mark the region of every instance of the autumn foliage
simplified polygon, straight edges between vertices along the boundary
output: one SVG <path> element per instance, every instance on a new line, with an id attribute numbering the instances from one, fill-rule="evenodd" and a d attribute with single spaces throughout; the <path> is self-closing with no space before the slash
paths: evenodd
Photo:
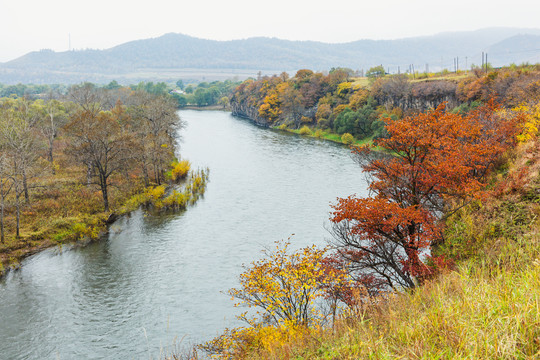
<path id="1" fill-rule="evenodd" d="M 238 300 L 235 306 L 245 306 L 254 309 L 239 316 L 249 326 L 232 329 L 227 329 L 223 335 L 205 344 L 201 347 L 211 353 L 217 353 L 225 357 L 232 355 L 240 356 L 243 352 L 252 348 L 269 348 L 277 342 L 289 341 L 296 336 L 300 335 L 308 329 L 321 326 L 329 315 L 327 309 L 321 305 L 327 300 L 332 298 L 331 289 L 336 287 L 345 288 L 351 287 L 347 274 L 332 263 L 326 260 L 326 250 L 313 246 L 294 251 L 290 250 L 290 241 L 276 242 L 275 248 L 265 250 L 263 258 L 244 268 L 245 272 L 240 275 L 240 286 L 229 291 L 232 298 Z M 337 302 L 333 301 L 328 311 L 335 313 Z"/>
<path id="2" fill-rule="evenodd" d="M 466 115 L 447 112 L 444 104 L 431 111 L 397 120 L 386 119 L 386 128 L 390 137 L 377 140 L 374 145 L 385 150 L 388 155 L 374 154 L 371 147 L 354 148 L 353 153 L 372 181 L 369 188 L 373 196 L 369 198 L 350 197 L 339 199 L 332 215 L 334 242 L 339 254 L 350 263 L 350 271 L 354 273 L 370 273 L 389 287 L 395 289 L 415 287 L 434 271 L 428 257 L 432 246 L 442 241 L 441 222 L 443 217 L 472 199 L 482 197 L 487 181 L 487 174 L 501 155 L 514 144 L 524 119 L 523 115 L 518 112 L 508 115 L 493 100 Z"/>

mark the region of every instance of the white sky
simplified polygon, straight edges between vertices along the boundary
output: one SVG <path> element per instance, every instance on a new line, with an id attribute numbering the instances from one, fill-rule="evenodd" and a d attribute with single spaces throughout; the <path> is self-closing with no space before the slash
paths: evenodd
<path id="1" fill-rule="evenodd" d="M 327 42 L 345 42 L 363 39 L 389 39 L 432 34 L 444 31 L 464 31 L 496 26 L 540 28 L 540 0 L 487 0 L 369 0 L 311 0 L 146 0 L 0 0 L 0 62 L 11 60 L 28 52 L 43 49 L 62 51 L 68 50 L 70 33 L 72 48 L 79 49 L 91 48 L 98 49 L 108 48 L 128 41 L 159 36 L 169 32 L 182 33 L 196 37 L 219 40 L 229 40 L 260 36 L 266 36 L 294 40 L 313 40 Z"/>

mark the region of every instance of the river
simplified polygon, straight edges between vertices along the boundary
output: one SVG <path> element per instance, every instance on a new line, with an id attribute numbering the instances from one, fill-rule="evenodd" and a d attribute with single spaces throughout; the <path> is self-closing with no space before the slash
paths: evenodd
<path id="1" fill-rule="evenodd" d="M 263 128 L 224 112 L 184 110 L 179 114 L 187 124 L 179 139 L 181 156 L 191 161 L 194 167 L 210 167 L 210 179 L 205 196 L 183 213 L 163 216 L 145 215 L 141 210 L 114 223 L 105 239 L 82 248 L 57 248 L 44 251 L 25 260 L 20 270 L 10 272 L 0 283 L 0 359 L 158 359 L 161 349 L 169 349 L 174 341 L 187 345 L 211 339 L 226 327 L 238 325 L 235 316 L 239 311 L 225 292 L 236 285 L 242 266 L 260 257 L 263 248 L 292 235 L 292 243 L 296 248 L 312 244 L 324 245 L 330 236 L 327 229 L 330 205 L 336 198 L 355 193 L 365 195 L 366 183 L 359 167 L 351 158 L 349 149 L 341 145 Z"/>

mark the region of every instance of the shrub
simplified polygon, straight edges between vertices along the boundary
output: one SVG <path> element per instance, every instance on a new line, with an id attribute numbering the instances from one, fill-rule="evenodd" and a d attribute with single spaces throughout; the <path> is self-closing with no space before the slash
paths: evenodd
<path id="1" fill-rule="evenodd" d="M 78 239 L 82 239 L 86 237 L 90 238 L 91 239 L 96 239 L 98 236 L 98 227 L 96 226 L 90 226 L 84 223 L 77 223 L 73 224 L 71 229 L 73 233 L 74 236 Z"/>
<path id="2" fill-rule="evenodd" d="M 349 133 L 344 133 L 341 137 L 341 141 L 345 144 L 350 144 L 354 143 L 355 139 L 354 136 Z"/>
<path id="3" fill-rule="evenodd" d="M 166 186 L 162 185 L 161 186 L 157 186 L 152 188 L 147 188 L 146 193 L 146 194 L 151 202 L 154 202 L 162 198 L 165 192 L 165 187 Z"/>
<path id="4" fill-rule="evenodd" d="M 333 289 L 348 286 L 349 281 L 345 273 L 333 268 L 324 258 L 327 249 L 320 249 L 314 246 L 298 250 L 294 252 L 289 251 L 290 241 L 278 242 L 274 250 L 268 249 L 264 251 L 266 257 L 251 264 L 240 276 L 240 288 L 229 289 L 229 295 L 240 301 L 236 306 L 242 305 L 257 308 L 256 317 L 249 319 L 246 312 L 237 318 L 247 322 L 249 326 L 226 330 L 224 334 L 201 346 L 207 352 L 226 358 L 230 355 L 236 355 L 242 358 L 245 350 L 257 348 L 268 350 L 277 343 L 290 341 L 309 329 L 319 329 L 325 318 L 325 307 L 321 305 Z"/>
<path id="5" fill-rule="evenodd" d="M 186 160 L 182 160 L 182 161 L 175 163 L 173 163 L 173 167 L 171 173 L 171 180 L 176 181 L 185 177 L 186 177 L 190 169 L 190 162 Z"/>
<path id="6" fill-rule="evenodd" d="M 312 133 L 310 128 L 306 125 L 304 125 L 301 129 L 300 127 L 299 134 L 302 135 L 311 135 Z"/>
<path id="7" fill-rule="evenodd" d="M 190 197 L 189 194 L 182 193 L 178 192 L 174 189 L 171 194 L 164 199 L 162 204 L 163 208 L 172 209 L 184 209 Z"/>
<path id="8" fill-rule="evenodd" d="M 313 122 L 313 119 L 310 118 L 305 116 L 302 116 L 300 121 L 301 121 L 302 124 L 308 124 Z"/>

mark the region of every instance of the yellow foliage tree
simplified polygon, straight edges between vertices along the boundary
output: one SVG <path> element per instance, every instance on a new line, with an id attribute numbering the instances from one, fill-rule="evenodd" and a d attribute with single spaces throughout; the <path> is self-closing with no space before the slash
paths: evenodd
<path id="1" fill-rule="evenodd" d="M 339 84 L 336 91 L 337 95 L 341 97 L 345 97 L 348 93 L 349 94 L 353 87 L 353 83 L 351 82 L 344 82 Z"/>
<path id="2" fill-rule="evenodd" d="M 245 305 L 263 310 L 256 313 L 266 322 L 276 324 L 291 323 L 297 325 L 309 325 L 320 322 L 322 314 L 318 311 L 314 305 L 315 300 L 324 296 L 324 284 L 330 280 L 325 278 L 325 269 L 321 261 L 327 249 L 320 249 L 314 246 L 305 248 L 289 255 L 290 240 L 283 243 L 277 242 L 274 251 L 264 250 L 266 257 L 251 264 L 240 276 L 240 289 L 233 288 L 228 292 L 232 297 L 241 300 L 236 306 Z"/>
<path id="3" fill-rule="evenodd" d="M 273 122 L 277 119 L 282 112 L 280 108 L 281 102 L 276 92 L 272 91 L 270 94 L 265 97 L 263 104 L 259 108 L 259 115 L 264 118 L 271 122 Z"/>
<path id="4" fill-rule="evenodd" d="M 318 328 L 325 318 L 324 312 L 317 306 L 328 294 L 328 287 L 349 284 L 346 273 L 332 269 L 324 259 L 327 249 L 322 249 L 315 246 L 307 247 L 290 253 L 290 240 L 276 243 L 275 249 L 263 251 L 265 255 L 263 259 L 253 262 L 240 277 L 240 287 L 228 290 L 233 299 L 241 300 L 234 306 L 246 306 L 257 309 L 252 318 L 248 318 L 247 312 L 238 317 L 250 326 L 226 330 L 222 335 L 200 347 L 210 353 L 221 355 L 223 359 L 232 354 L 238 355 L 251 348 L 271 348 L 275 343 L 288 341 L 310 328 Z"/>

